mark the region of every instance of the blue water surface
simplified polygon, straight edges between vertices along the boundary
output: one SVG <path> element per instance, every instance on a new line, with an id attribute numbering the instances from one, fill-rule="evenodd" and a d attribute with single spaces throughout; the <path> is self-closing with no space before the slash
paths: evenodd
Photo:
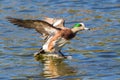
<path id="1" fill-rule="evenodd" d="M 0 80 L 52 80 L 50 79 L 57 80 L 120 80 L 120 1 L 118 0 L 0 0 Z M 79 32 L 75 38 L 67 45 L 63 48 L 63 53 L 67 55 L 72 55 L 72 59 L 67 59 L 63 60 L 60 62 L 58 61 L 54 62 L 50 60 L 44 63 L 35 61 L 33 54 L 42 46 L 42 43 L 38 33 L 34 30 L 17 27 L 17 26 L 10 23 L 4 18 L 8 16 L 24 19 L 41 19 L 45 16 L 56 18 L 64 18 L 65 20 L 65 26 L 70 28 L 76 23 L 83 22 L 88 27 L 92 29 L 89 31 L 83 31 Z"/>

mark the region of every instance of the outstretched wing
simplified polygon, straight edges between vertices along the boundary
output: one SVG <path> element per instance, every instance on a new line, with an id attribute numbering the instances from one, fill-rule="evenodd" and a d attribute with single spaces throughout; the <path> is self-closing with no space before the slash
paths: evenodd
<path id="1" fill-rule="evenodd" d="M 54 34 L 58 31 L 62 29 L 58 28 L 57 28 L 46 22 L 41 20 L 24 20 L 10 17 L 7 17 L 8 21 L 9 21 L 15 25 L 18 25 L 20 27 L 29 28 L 33 28 L 34 29 L 45 37 L 50 35 L 53 34 Z"/>
<path id="2" fill-rule="evenodd" d="M 48 23 L 53 25 L 55 27 L 63 29 L 64 27 L 64 21 L 65 23 L 64 19 L 60 18 L 54 18 L 44 17 L 44 21 L 48 22 Z"/>

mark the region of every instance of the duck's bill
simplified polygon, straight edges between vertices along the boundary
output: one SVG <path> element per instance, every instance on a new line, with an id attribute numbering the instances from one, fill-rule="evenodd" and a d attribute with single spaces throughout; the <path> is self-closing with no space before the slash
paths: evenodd
<path id="1" fill-rule="evenodd" d="M 84 30 L 90 30 L 90 28 L 86 28 L 85 26 Z"/>

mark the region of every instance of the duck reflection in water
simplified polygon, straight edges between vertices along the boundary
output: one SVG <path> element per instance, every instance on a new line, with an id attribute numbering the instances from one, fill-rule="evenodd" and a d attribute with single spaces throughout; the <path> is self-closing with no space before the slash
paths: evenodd
<path id="1" fill-rule="evenodd" d="M 65 59 L 55 54 L 54 55 L 52 54 L 41 54 L 36 56 L 35 55 L 35 60 L 40 61 L 42 63 L 43 67 L 43 73 L 42 71 L 41 75 L 47 78 L 56 78 L 62 76 L 68 76 L 73 75 L 71 76 L 76 75 L 76 71 L 75 68 L 71 67 L 66 63 L 64 61 Z"/>

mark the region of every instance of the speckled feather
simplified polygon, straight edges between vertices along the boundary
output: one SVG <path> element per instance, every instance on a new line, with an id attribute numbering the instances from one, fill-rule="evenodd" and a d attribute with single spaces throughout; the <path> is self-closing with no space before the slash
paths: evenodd
<path id="1" fill-rule="evenodd" d="M 46 22 L 42 20 L 24 20 L 15 18 L 7 17 L 8 20 L 15 25 L 18 25 L 20 27 L 29 28 L 33 28 L 34 29 L 41 34 L 47 35 L 47 36 L 51 34 L 52 33 L 56 34 L 54 33 L 62 29 L 58 28 L 57 28 Z"/>

